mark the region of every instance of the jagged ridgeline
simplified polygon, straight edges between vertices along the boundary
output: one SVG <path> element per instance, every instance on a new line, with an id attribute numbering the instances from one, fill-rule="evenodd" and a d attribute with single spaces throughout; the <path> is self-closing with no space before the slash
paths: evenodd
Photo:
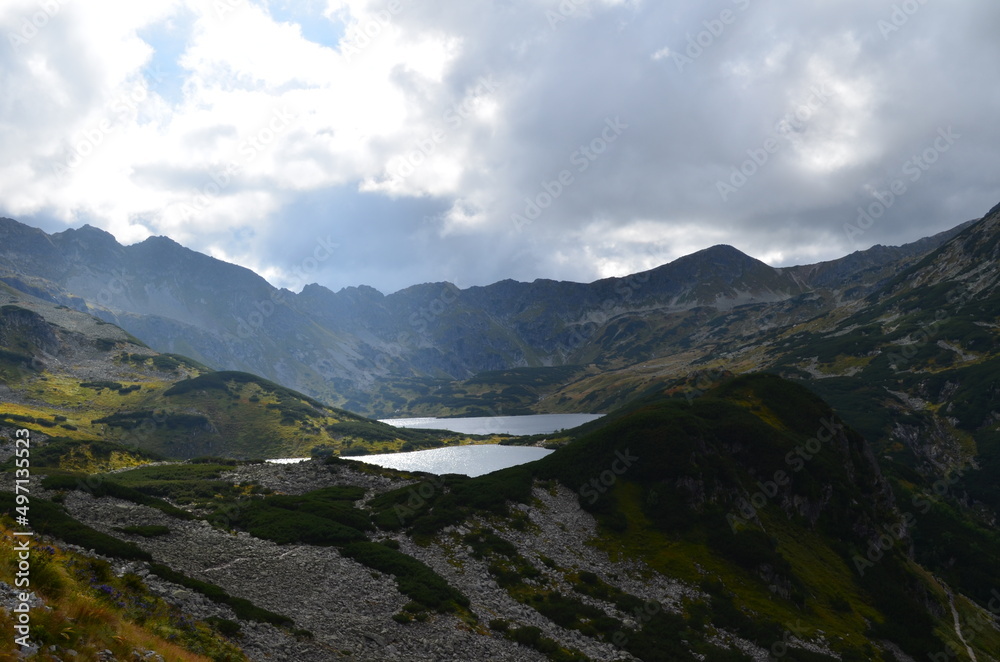
<path id="1" fill-rule="evenodd" d="M 86 314 L 5 288 L 0 291 L 0 372 L 7 390 L 0 407 L 0 422 L 28 427 L 62 440 L 68 456 L 98 452 L 97 462 L 129 463 L 121 447 L 112 453 L 98 443 L 73 451 L 71 442 L 111 442 L 164 457 L 181 459 L 204 455 L 218 455 L 235 458 L 309 456 L 311 452 L 351 454 L 429 448 L 457 440 L 457 434 L 402 430 L 333 407 L 253 374 L 231 371 L 215 371 L 187 357 L 156 353 L 118 327 Z"/>
<path id="2" fill-rule="evenodd" d="M 314 283 L 297 293 L 276 289 L 252 271 L 194 252 L 165 237 L 153 237 L 132 246 L 122 246 L 109 233 L 87 226 L 50 235 L 10 219 L 0 219 L 0 279 L 23 293 L 94 314 L 133 333 L 159 351 L 185 355 L 215 367 L 258 374 L 329 403 L 372 417 L 563 411 L 593 412 L 606 402 L 621 404 L 628 389 L 616 388 L 617 396 L 582 400 L 589 392 L 568 391 L 549 401 L 538 397 L 586 377 L 601 381 L 602 373 L 654 358 L 690 353 L 689 361 L 760 339 L 763 332 L 810 319 L 847 302 L 856 301 L 959 232 L 962 227 L 900 247 L 877 246 L 830 262 L 778 270 L 729 246 L 714 246 L 640 273 L 583 284 L 540 279 L 528 284 L 507 280 L 483 287 L 459 288 L 448 282 L 417 284 L 386 296 L 371 287 L 348 287 L 336 292 Z M 529 380 L 513 379 L 503 371 L 526 367 L 538 370 Z M 600 369 L 562 374 L 558 368 L 593 365 Z"/>

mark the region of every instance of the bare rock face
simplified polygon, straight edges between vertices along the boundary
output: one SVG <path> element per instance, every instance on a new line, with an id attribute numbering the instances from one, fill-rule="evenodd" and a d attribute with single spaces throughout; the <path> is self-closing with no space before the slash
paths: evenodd
<path id="1" fill-rule="evenodd" d="M 55 333 L 42 316 L 32 311 L 13 304 L 5 304 L 0 309 L 0 346 L 20 349 L 29 356 L 37 353 L 54 354 L 58 349 L 59 344 Z"/>

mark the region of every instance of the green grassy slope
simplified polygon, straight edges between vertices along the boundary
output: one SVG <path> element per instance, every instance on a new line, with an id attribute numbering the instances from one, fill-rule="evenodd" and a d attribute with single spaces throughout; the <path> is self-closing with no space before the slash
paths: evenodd
<path id="1" fill-rule="evenodd" d="M 373 499 L 375 523 L 391 528 L 402 526 L 416 536 L 429 535 L 478 512 L 517 516 L 506 508 L 507 499 L 529 503 L 532 480 L 555 480 L 578 492 L 581 506 L 597 515 L 605 533 L 594 543 L 618 557 L 638 557 L 665 574 L 701 586 L 709 596 L 706 603 L 687 607 L 685 638 L 702 641 L 708 634 L 690 625 L 698 610 L 708 608 L 714 622 L 768 649 L 791 628 L 807 639 L 821 634 L 845 660 L 883 659 L 871 644 L 886 638 L 919 659 L 957 643 L 944 589 L 907 554 L 912 541 L 939 524 L 932 517 L 897 506 L 862 436 L 845 425 L 824 402 L 801 387 L 771 375 L 752 375 L 731 381 L 690 402 L 654 396 L 609 419 L 541 461 L 474 479 L 445 477 L 446 490 L 437 490 L 422 508 L 407 507 L 408 489 Z M 1000 581 L 998 567 L 985 557 L 974 564 L 979 581 L 994 586 Z M 986 653 L 1000 640 L 996 632 L 979 638 L 978 649 Z M 987 606 L 986 596 L 977 596 L 981 608 Z M 659 637 L 653 627 L 643 637 Z M 663 640 L 663 651 L 675 645 Z"/>
<path id="2" fill-rule="evenodd" d="M 82 313 L 20 295 L 0 294 L 0 348 L 0 379 L 8 387 L 0 401 L 0 424 L 26 428 L 83 445 L 74 452 L 82 470 L 88 462 L 104 462 L 108 469 L 140 462 L 129 449 L 172 458 L 187 458 L 203 455 L 222 455 L 230 457 L 304 457 L 313 452 L 356 454 L 427 448 L 467 441 L 456 434 L 398 429 L 331 406 L 249 373 L 213 370 L 184 356 L 154 353 L 119 328 Z M 112 452 L 98 442 L 111 442 L 122 446 Z"/>

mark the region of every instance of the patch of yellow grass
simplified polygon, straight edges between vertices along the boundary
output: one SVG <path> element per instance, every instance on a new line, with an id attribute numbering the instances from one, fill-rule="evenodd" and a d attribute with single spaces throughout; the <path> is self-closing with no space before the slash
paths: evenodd
<path id="1" fill-rule="evenodd" d="M 87 589 L 67 568 L 67 564 L 82 565 L 88 561 L 85 557 L 53 546 L 55 551 L 50 555 L 38 549 L 42 543 L 33 540 L 31 544 L 32 582 L 30 589 L 43 600 L 48 608 L 37 608 L 29 610 L 33 642 L 72 648 L 78 652 L 77 660 L 96 660 L 98 651 L 109 649 L 121 660 L 130 659 L 134 650 L 154 650 L 169 662 L 211 662 L 211 658 L 197 654 L 156 634 L 152 629 L 169 629 L 169 625 L 153 617 L 142 625 L 126 620 L 124 611 L 87 593 Z M 0 579 L 13 585 L 15 566 L 11 521 L 5 515 L 0 521 Z M 16 654 L 18 647 L 10 634 L 14 632 L 12 615 L 5 610 L 0 612 L 0 630 L 8 634 L 0 640 L 0 659 L 19 659 Z M 230 645 L 237 659 L 246 659 Z"/>

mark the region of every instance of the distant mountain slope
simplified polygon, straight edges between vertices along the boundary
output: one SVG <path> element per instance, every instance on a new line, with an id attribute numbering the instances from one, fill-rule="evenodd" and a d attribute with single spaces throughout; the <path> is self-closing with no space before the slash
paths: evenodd
<path id="1" fill-rule="evenodd" d="M 878 247 L 821 265 L 777 270 L 728 246 L 714 246 L 643 273 L 585 284 L 543 280 L 527 283 L 508 281 L 462 290 L 449 283 L 420 284 L 386 296 L 369 287 L 350 287 L 337 292 L 312 284 L 298 294 L 276 289 L 251 271 L 191 251 L 166 238 L 153 237 L 133 246 L 120 246 L 111 235 L 89 226 L 50 235 L 8 219 L 0 219 L 0 280 L 24 292 L 94 314 L 125 329 L 160 351 L 184 354 L 215 368 L 253 372 L 355 412 L 381 415 L 460 413 L 466 409 L 427 397 L 425 380 L 469 379 L 482 372 L 517 368 L 595 364 L 605 371 L 699 347 L 714 353 L 718 343 L 738 342 L 770 328 L 797 323 L 872 291 L 892 273 L 951 236 L 948 232 L 895 250 Z M 531 408 L 541 393 L 509 406 L 520 411 Z"/>
<path id="2" fill-rule="evenodd" d="M 859 399 L 846 408 L 846 397 L 863 398 L 867 392 L 871 406 L 857 424 L 871 439 L 902 434 L 907 425 L 890 423 L 897 414 L 902 417 L 931 416 L 940 434 L 949 429 L 988 432 L 1000 419 L 996 397 L 1000 392 L 1000 350 L 1000 212 L 994 211 L 895 277 L 848 315 L 830 313 L 815 320 L 810 327 L 797 330 L 772 348 L 776 368 L 812 380 L 814 387 L 845 411 L 863 415 Z M 965 455 L 956 445 L 948 460 L 939 456 L 934 462 L 953 463 Z M 931 461 L 924 451 L 916 453 Z M 934 453 L 943 452 L 936 443 Z"/>
<path id="3" fill-rule="evenodd" d="M 809 265 L 791 267 L 786 270 L 813 288 L 835 287 L 844 290 L 855 299 L 861 294 L 867 294 L 873 288 L 896 276 L 902 270 L 957 235 L 976 222 L 972 220 L 941 233 L 898 247 L 878 245 L 863 251 L 857 251 L 840 259 Z"/>
<path id="4" fill-rule="evenodd" d="M 2 285 L 0 289 L 0 424 L 24 426 L 45 434 L 87 444 L 93 441 L 117 442 L 177 459 L 209 454 L 247 458 L 306 456 L 316 448 L 330 452 L 370 452 L 438 446 L 446 442 L 441 435 L 419 431 L 402 430 L 334 408 L 268 380 L 243 372 L 217 372 L 181 355 L 157 353 L 120 328 L 99 318 L 34 298 Z"/>

